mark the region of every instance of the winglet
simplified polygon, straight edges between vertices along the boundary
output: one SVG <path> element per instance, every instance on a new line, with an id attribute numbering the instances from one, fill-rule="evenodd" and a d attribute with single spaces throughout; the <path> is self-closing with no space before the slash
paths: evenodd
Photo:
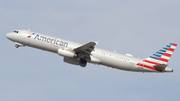
<path id="1" fill-rule="evenodd" d="M 96 43 L 96 45 L 100 42 L 98 41 L 94 42 Z"/>

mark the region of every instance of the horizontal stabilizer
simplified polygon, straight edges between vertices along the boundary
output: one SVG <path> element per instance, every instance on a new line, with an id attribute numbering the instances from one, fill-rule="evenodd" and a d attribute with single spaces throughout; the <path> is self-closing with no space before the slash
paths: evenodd
<path id="1" fill-rule="evenodd" d="M 162 64 L 158 65 L 153 66 L 157 69 L 165 70 L 164 69 L 168 66 L 165 64 Z"/>

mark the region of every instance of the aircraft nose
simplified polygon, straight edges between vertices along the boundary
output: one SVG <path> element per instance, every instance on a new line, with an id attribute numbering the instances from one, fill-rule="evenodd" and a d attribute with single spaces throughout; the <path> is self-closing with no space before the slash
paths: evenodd
<path id="1" fill-rule="evenodd" d="M 6 37 L 9 39 L 10 39 L 12 35 L 13 34 L 9 33 L 5 35 L 7 36 Z"/>

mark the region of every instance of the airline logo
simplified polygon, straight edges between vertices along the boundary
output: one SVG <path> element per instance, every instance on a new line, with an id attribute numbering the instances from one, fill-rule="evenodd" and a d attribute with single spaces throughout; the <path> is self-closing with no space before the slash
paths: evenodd
<path id="1" fill-rule="evenodd" d="M 68 46 L 68 43 L 63 41 L 59 39 L 53 38 L 48 37 L 37 34 L 36 35 L 34 38 L 34 39 L 48 43 L 54 44 L 55 45 L 63 47 L 61 46 L 66 47 Z"/>
<path id="2" fill-rule="evenodd" d="M 26 36 L 29 38 L 31 38 L 31 35 L 28 35 L 30 36 Z M 37 33 L 32 33 L 32 35 L 35 35 Z"/>

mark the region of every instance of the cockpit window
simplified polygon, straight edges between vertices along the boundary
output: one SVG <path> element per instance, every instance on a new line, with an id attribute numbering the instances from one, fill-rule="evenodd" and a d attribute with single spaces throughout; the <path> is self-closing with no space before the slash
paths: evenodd
<path id="1" fill-rule="evenodd" d="M 18 31 L 13 31 L 16 33 L 18 33 Z"/>

